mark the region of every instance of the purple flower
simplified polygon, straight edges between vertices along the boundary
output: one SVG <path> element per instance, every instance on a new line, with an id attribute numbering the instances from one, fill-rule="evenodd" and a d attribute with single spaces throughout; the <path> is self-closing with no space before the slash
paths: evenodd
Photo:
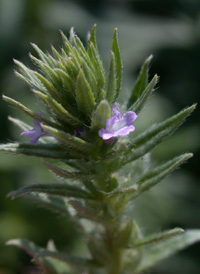
<path id="1" fill-rule="evenodd" d="M 50 135 L 41 127 L 42 123 L 41 123 L 36 120 L 34 120 L 34 128 L 32 130 L 23 132 L 19 135 L 23 137 L 26 136 L 30 137 L 30 141 L 33 143 L 36 143 L 39 139 L 41 137 Z"/>
<path id="2" fill-rule="evenodd" d="M 135 130 L 135 127 L 133 126 L 133 122 L 136 120 L 137 116 L 135 112 L 129 111 L 125 113 L 121 118 L 121 116 L 120 112 L 117 109 L 117 103 L 115 103 L 113 108 L 112 111 L 114 114 L 114 116 L 107 120 L 106 123 L 106 127 L 105 129 L 103 128 L 99 130 L 99 135 L 102 139 L 107 140 L 108 140 L 114 137 L 114 138 L 120 136 L 125 136 L 129 134 L 131 132 Z"/>

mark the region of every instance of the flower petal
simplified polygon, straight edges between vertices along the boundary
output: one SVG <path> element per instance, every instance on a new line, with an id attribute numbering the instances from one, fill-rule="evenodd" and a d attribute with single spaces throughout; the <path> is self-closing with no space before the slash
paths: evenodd
<path id="1" fill-rule="evenodd" d="M 105 140 L 107 140 L 113 137 L 114 137 L 113 134 L 102 128 L 102 129 L 99 130 L 99 136 L 103 138 Z"/>
<path id="2" fill-rule="evenodd" d="M 120 129 L 113 134 L 114 137 L 121 136 L 125 136 L 129 134 L 129 133 L 134 131 L 135 129 L 135 128 L 132 124 L 131 126 L 127 126 Z"/>

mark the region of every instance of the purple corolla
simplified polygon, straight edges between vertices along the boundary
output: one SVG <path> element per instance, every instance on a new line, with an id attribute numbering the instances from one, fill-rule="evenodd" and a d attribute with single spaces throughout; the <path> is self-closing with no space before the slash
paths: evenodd
<path id="1" fill-rule="evenodd" d="M 107 120 L 106 123 L 106 127 L 105 129 L 103 128 L 99 130 L 99 135 L 102 139 L 107 140 L 120 136 L 125 136 L 134 131 L 135 129 L 134 125 L 133 127 L 133 122 L 136 120 L 137 116 L 135 112 L 131 111 L 126 112 L 121 118 L 121 116 L 120 112 L 117 109 L 117 103 L 115 103 L 113 108 L 112 111 L 114 114 L 114 116 Z"/>
<path id="2" fill-rule="evenodd" d="M 36 120 L 34 120 L 34 128 L 32 130 L 23 132 L 19 135 L 23 137 L 26 136 L 30 137 L 30 142 L 35 143 L 39 140 L 40 137 L 48 136 L 48 133 L 43 129 L 41 125 L 42 125 L 42 123 Z"/>

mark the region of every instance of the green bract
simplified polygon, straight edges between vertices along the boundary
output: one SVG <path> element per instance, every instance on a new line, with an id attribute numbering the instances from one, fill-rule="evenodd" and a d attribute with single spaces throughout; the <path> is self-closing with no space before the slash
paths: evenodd
<path id="1" fill-rule="evenodd" d="M 108 72 L 105 71 L 97 46 L 94 26 L 89 36 L 86 48 L 71 28 L 69 39 L 61 32 L 64 47 L 59 52 L 52 46 L 52 55 L 45 53 L 34 44 L 32 45 L 39 57 L 30 56 L 38 70 L 29 69 L 19 61 L 14 61 L 18 68 L 16 75 L 29 85 L 34 94 L 42 104 L 42 114 L 35 113 L 25 106 L 13 99 L 3 95 L 4 100 L 21 110 L 35 121 L 36 126 L 47 133 L 48 137 L 43 137 L 35 144 L 24 142 L 0 145 L 0 150 L 14 153 L 43 158 L 42 162 L 58 179 L 62 177 L 62 182 L 51 184 L 36 184 L 26 186 L 9 194 L 11 198 L 23 197 L 60 214 L 70 216 L 84 228 L 88 254 L 81 257 L 72 256 L 68 254 L 59 253 L 52 243 L 45 248 L 38 247 L 31 242 L 23 240 L 10 240 L 7 245 L 15 245 L 24 250 L 33 257 L 33 262 L 42 267 L 44 273 L 76 273 L 119 274 L 140 273 L 148 269 L 166 257 L 200 239 L 200 230 L 184 231 L 178 228 L 150 235 L 142 235 L 137 223 L 125 214 L 127 205 L 134 202 L 133 200 L 159 182 L 192 156 L 191 152 L 178 156 L 146 171 L 143 165 L 143 157 L 175 131 L 194 110 L 196 105 L 189 107 L 160 123 L 153 125 L 135 137 L 135 132 L 127 136 L 112 138 L 105 142 L 99 135 L 99 130 L 103 128 L 111 121 L 113 105 L 117 100 L 121 88 L 122 66 L 116 28 L 113 37 Z M 135 112 L 140 120 L 139 113 L 152 93 L 158 80 L 157 74 L 149 82 L 148 71 L 152 55 L 144 63 L 137 79 L 130 94 L 128 102 L 124 102 L 129 114 Z M 30 131 L 32 127 L 17 118 L 8 118 L 23 131 Z M 135 161 L 131 173 L 138 175 L 121 180 L 125 166 Z M 89 234 L 87 227 L 88 222 L 96 224 Z M 56 159 L 56 164 L 48 163 L 48 159 Z M 57 166 L 58 159 L 62 163 L 63 169 Z M 121 114 L 115 109 L 115 115 Z M 88 220 L 80 223 L 81 219 Z"/>

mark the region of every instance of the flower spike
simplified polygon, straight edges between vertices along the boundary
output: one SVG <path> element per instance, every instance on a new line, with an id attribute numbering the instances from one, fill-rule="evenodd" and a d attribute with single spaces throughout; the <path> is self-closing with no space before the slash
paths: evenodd
<path id="1" fill-rule="evenodd" d="M 120 136 L 125 136 L 127 135 L 135 130 L 135 127 L 133 126 L 133 122 L 136 120 L 137 116 L 135 112 L 131 111 L 126 112 L 121 118 L 121 116 L 120 112 L 117 109 L 117 103 L 115 103 L 113 107 L 112 111 L 114 114 L 114 116 L 107 120 L 105 129 L 103 128 L 99 130 L 99 135 L 102 139 L 107 140 L 108 140 L 114 137 L 114 138 Z"/>

